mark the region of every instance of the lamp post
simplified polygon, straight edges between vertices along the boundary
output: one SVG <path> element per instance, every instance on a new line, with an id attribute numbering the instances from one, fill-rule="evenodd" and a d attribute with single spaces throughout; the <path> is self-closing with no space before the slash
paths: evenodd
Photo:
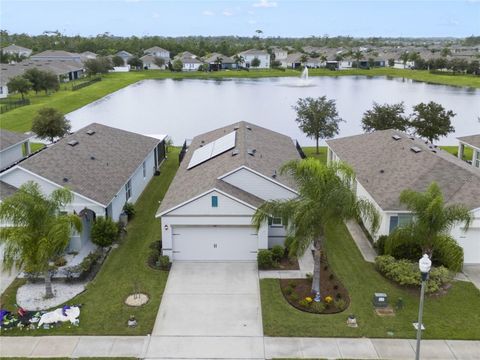
<path id="1" fill-rule="evenodd" d="M 422 325 L 422 321 L 424 300 L 425 286 L 428 279 L 429 272 L 431 268 L 432 263 L 427 254 L 424 254 L 419 261 L 419 267 L 421 274 L 421 291 L 419 308 L 419 312 L 417 326 L 417 334 L 416 351 L 416 355 L 415 359 L 418 360 L 420 359 L 420 348 Z"/>

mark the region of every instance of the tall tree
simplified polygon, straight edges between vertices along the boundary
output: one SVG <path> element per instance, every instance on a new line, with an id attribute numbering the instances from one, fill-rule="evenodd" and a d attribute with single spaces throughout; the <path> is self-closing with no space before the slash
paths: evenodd
<path id="1" fill-rule="evenodd" d="M 410 56 L 408 52 L 405 52 L 400 55 L 400 60 L 402 60 L 403 61 L 404 69 L 406 68 L 406 65 L 410 58 Z"/>
<path id="2" fill-rule="evenodd" d="M 435 255 L 435 251 L 447 254 L 448 259 L 446 264 L 454 271 L 460 271 L 463 263 L 463 251 L 460 258 L 453 259 L 457 252 L 450 249 L 459 246 L 450 234 L 450 229 L 457 224 L 463 224 L 467 230 L 472 219 L 472 216 L 468 208 L 462 205 L 446 205 L 443 195 L 437 183 L 432 182 L 424 193 L 411 190 L 403 190 L 400 196 L 400 202 L 405 205 L 413 214 L 413 221 L 407 225 L 397 228 L 391 236 L 387 239 L 386 246 L 387 253 L 391 252 L 394 248 L 403 244 L 417 244 L 421 247 L 422 253 L 428 254 L 431 259 Z"/>
<path id="3" fill-rule="evenodd" d="M 43 273 L 45 280 L 46 294 L 47 298 L 53 297 L 49 268 L 49 264 L 55 256 L 61 254 L 67 246 L 71 235 L 72 228 L 80 232 L 83 226 L 80 219 L 77 215 L 60 213 L 62 209 L 73 201 L 73 194 L 69 190 L 64 188 L 55 190 L 47 197 L 42 193 L 38 184 L 33 182 L 27 182 L 19 188 L 18 192 L 3 200 L 0 204 L 0 219 L 11 226 L 0 228 L 0 243 L 5 244 L 3 259 L 4 264 L 8 270 L 15 266 L 36 273 Z"/>
<path id="4" fill-rule="evenodd" d="M 245 61 L 243 56 L 237 54 L 235 55 L 234 55 L 233 59 L 235 63 L 237 68 L 239 68 Z"/>
<path id="5" fill-rule="evenodd" d="M 374 101 L 372 109 L 368 110 L 363 114 L 362 123 L 362 127 L 365 132 L 370 132 L 380 130 L 393 129 L 402 131 L 406 131 L 409 123 L 407 117 L 403 115 L 404 113 L 404 106 L 403 102 L 391 105 L 387 104 L 380 105 Z"/>
<path id="6" fill-rule="evenodd" d="M 70 131 L 71 127 L 70 122 L 66 119 L 62 113 L 57 110 L 53 108 L 43 108 L 38 110 L 37 114 L 34 118 L 32 124 L 32 131 L 39 137 L 43 139 L 49 139 L 52 143 L 55 137 L 62 137 L 66 135 Z"/>
<path id="7" fill-rule="evenodd" d="M 127 63 L 133 68 L 137 69 L 142 69 L 143 65 L 143 61 L 139 58 L 136 56 L 134 56 L 130 58 Z"/>
<path id="8" fill-rule="evenodd" d="M 32 88 L 32 83 L 24 77 L 20 75 L 16 75 L 18 76 L 13 77 L 8 81 L 7 86 L 9 92 L 14 93 L 16 92 L 21 94 L 22 99 L 24 99 L 24 95 L 28 93 Z"/>
<path id="9" fill-rule="evenodd" d="M 223 60 L 223 58 L 218 56 L 217 56 L 215 60 L 215 64 L 216 64 L 217 71 L 220 71 L 222 66 Z"/>
<path id="10" fill-rule="evenodd" d="M 30 68 L 25 71 L 23 75 L 32 85 L 32 89 L 34 90 L 37 95 L 39 91 L 43 90 L 44 76 L 44 72 L 36 68 Z"/>
<path id="11" fill-rule="evenodd" d="M 58 77 L 52 72 L 48 71 L 44 71 L 42 75 L 41 89 L 45 91 L 46 95 L 50 91 L 56 91 L 58 90 L 60 86 Z"/>
<path id="12" fill-rule="evenodd" d="M 301 256 L 313 242 L 315 251 L 314 256 L 314 274 L 312 284 L 312 293 L 320 293 L 320 265 L 322 246 L 329 233 L 328 229 L 332 226 L 339 225 L 345 220 L 363 218 L 369 225 L 373 233 L 377 230 L 379 223 L 379 216 L 373 205 L 366 200 L 357 198 L 355 193 L 352 189 L 352 185 L 355 175 L 352 169 L 344 163 L 336 162 L 326 165 L 313 158 L 309 158 L 298 161 L 292 161 L 285 164 L 281 170 L 281 174 L 287 174 L 294 179 L 298 187 L 298 197 L 288 200 L 273 200 L 263 203 L 256 211 L 253 217 L 253 224 L 259 229 L 269 217 L 280 217 L 287 230 L 287 237 L 293 241 L 292 251 Z"/>
<path id="13" fill-rule="evenodd" d="M 125 63 L 123 58 L 117 55 L 116 55 L 112 57 L 111 60 L 114 67 L 120 67 L 125 66 Z"/>
<path id="14" fill-rule="evenodd" d="M 316 140 L 316 153 L 319 154 L 319 139 L 326 139 L 334 137 L 339 131 L 339 122 L 345 121 L 338 116 L 335 100 L 327 100 L 326 95 L 318 98 L 313 98 L 309 97 L 305 98 L 298 98 L 296 105 L 292 106 L 292 107 L 297 113 L 296 121 L 299 125 L 300 128 L 307 136 Z"/>
<path id="15" fill-rule="evenodd" d="M 364 57 L 364 55 L 362 51 L 358 50 L 352 54 L 353 57 L 356 61 L 356 67 L 359 68 L 360 66 L 360 59 L 361 61 Z"/>
<path id="16" fill-rule="evenodd" d="M 432 144 L 434 140 L 438 140 L 441 136 L 445 136 L 454 131 L 454 128 L 451 124 L 451 120 L 456 114 L 450 110 L 446 111 L 442 105 L 441 105 L 432 101 L 427 104 L 421 103 L 413 107 L 414 112 L 412 115 L 412 119 L 410 122 L 411 127 L 415 130 L 416 134 L 427 139 Z"/>

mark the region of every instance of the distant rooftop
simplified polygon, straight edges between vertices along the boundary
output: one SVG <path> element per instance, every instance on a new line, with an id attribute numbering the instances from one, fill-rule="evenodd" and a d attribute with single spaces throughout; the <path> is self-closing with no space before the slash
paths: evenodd
<path id="1" fill-rule="evenodd" d="M 477 134 L 473 135 L 456 138 L 462 142 L 478 149 L 480 149 L 480 134 Z"/>
<path id="2" fill-rule="evenodd" d="M 19 143 L 25 142 L 27 140 L 33 136 L 22 133 L 14 132 L 2 129 L 0 129 L 0 151 L 2 151 L 10 147 Z"/>

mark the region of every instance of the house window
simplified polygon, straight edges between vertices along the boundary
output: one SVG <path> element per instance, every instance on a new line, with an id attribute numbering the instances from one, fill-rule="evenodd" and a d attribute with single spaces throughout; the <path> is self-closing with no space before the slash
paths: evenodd
<path id="1" fill-rule="evenodd" d="M 146 162 L 144 161 L 142 165 L 143 169 L 143 177 L 146 178 Z"/>
<path id="2" fill-rule="evenodd" d="M 128 180 L 128 181 L 125 186 L 126 200 L 126 201 L 130 201 L 128 200 L 130 199 L 132 194 L 131 193 L 131 180 Z"/>
<path id="3" fill-rule="evenodd" d="M 212 196 L 211 199 L 211 206 L 214 207 L 218 207 L 218 196 Z"/>
<path id="4" fill-rule="evenodd" d="M 413 218 L 413 214 L 398 214 L 398 215 L 390 217 L 390 222 L 389 233 L 393 232 L 397 227 L 402 227 L 411 223 Z"/>
<path id="5" fill-rule="evenodd" d="M 282 218 L 278 217 L 274 217 L 273 216 L 271 225 L 274 227 L 281 227 L 283 225 L 282 222 Z"/>

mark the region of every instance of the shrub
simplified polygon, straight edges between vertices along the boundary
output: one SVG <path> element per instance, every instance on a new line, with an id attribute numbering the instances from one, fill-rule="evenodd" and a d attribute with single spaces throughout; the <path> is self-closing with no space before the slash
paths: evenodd
<path id="1" fill-rule="evenodd" d="M 92 242 L 102 247 L 110 246 L 112 243 L 118 239 L 119 231 L 118 224 L 114 222 L 111 218 L 98 217 L 92 227 L 91 232 L 91 236 Z"/>
<path id="2" fill-rule="evenodd" d="M 160 240 L 152 242 L 149 246 L 150 249 L 154 250 L 161 251 L 162 247 L 162 242 L 163 241 Z"/>
<path id="3" fill-rule="evenodd" d="M 375 261 L 375 265 L 378 271 L 391 280 L 403 286 L 419 286 L 421 283 L 421 275 L 417 263 L 407 260 L 396 260 L 391 256 L 386 255 L 382 256 L 378 256 Z M 442 285 L 450 280 L 449 270 L 442 266 L 438 267 L 432 267 L 427 284 L 426 291 L 428 293 L 433 293 L 439 290 Z"/>
<path id="4" fill-rule="evenodd" d="M 305 299 L 303 299 L 299 301 L 298 304 L 302 307 L 309 307 L 310 303 Z"/>
<path id="5" fill-rule="evenodd" d="M 281 261 L 284 256 L 285 252 L 285 248 L 283 246 L 279 245 L 276 245 L 271 249 L 273 261 L 277 262 Z"/>
<path id="6" fill-rule="evenodd" d="M 325 303 L 321 302 L 314 302 L 311 304 L 311 308 L 313 312 L 317 313 L 321 313 L 325 310 L 326 306 Z"/>
<path id="7" fill-rule="evenodd" d="M 290 297 L 291 301 L 295 302 L 299 300 L 299 295 L 297 293 L 293 292 Z"/>
<path id="8" fill-rule="evenodd" d="M 285 294 L 287 295 L 291 295 L 293 292 L 293 288 L 291 286 L 287 286 L 284 290 Z"/>
<path id="9" fill-rule="evenodd" d="M 437 246 L 432 257 L 432 260 L 435 265 L 442 265 L 446 267 L 452 271 L 458 272 L 462 270 L 463 265 L 464 255 L 463 249 L 453 238 L 445 237 Z"/>
<path id="10" fill-rule="evenodd" d="M 268 269 L 273 267 L 273 258 L 272 253 L 270 250 L 262 249 L 258 251 L 257 257 L 258 267 L 261 269 Z"/>
<path id="11" fill-rule="evenodd" d="M 160 253 L 156 250 L 152 250 L 149 255 L 148 260 L 148 262 L 151 266 L 156 267 L 157 261 L 159 261 Z"/>
<path id="12" fill-rule="evenodd" d="M 334 301 L 334 306 L 339 310 L 344 310 L 346 307 L 346 301 L 342 299 L 339 299 Z"/>
<path id="13" fill-rule="evenodd" d="M 170 267 L 170 260 L 168 256 L 163 255 L 159 257 L 160 267 L 165 270 L 168 270 Z"/>
<path id="14" fill-rule="evenodd" d="M 134 217 L 136 212 L 135 208 L 133 204 L 129 202 L 126 202 L 123 207 L 123 210 L 125 214 L 127 214 L 129 220 L 133 218 Z"/>
<path id="15" fill-rule="evenodd" d="M 384 255 L 385 253 L 385 244 L 388 238 L 388 236 L 386 235 L 380 235 L 376 242 L 374 242 L 374 248 L 376 251 L 378 255 Z"/>
<path id="16" fill-rule="evenodd" d="M 54 265 L 57 267 L 61 267 L 66 265 L 67 263 L 66 259 L 62 256 L 57 257 L 54 261 Z"/>
<path id="17" fill-rule="evenodd" d="M 297 285 L 295 281 L 292 280 L 288 282 L 288 285 L 293 288 L 295 288 Z"/>

